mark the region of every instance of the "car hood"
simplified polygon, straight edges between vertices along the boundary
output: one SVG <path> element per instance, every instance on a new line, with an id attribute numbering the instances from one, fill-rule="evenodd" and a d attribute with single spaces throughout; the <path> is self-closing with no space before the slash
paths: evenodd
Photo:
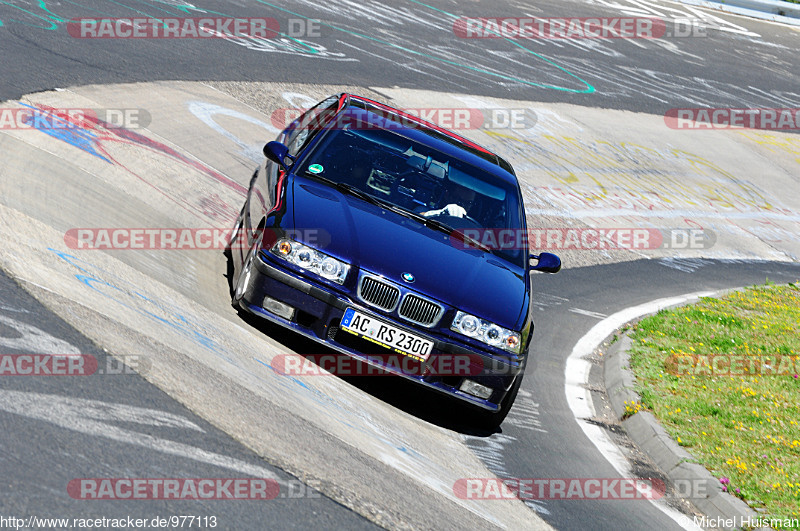
<path id="1" fill-rule="evenodd" d="M 507 328 L 516 329 L 520 326 L 526 293 L 526 271 L 481 250 L 466 250 L 454 244 L 449 235 L 423 225 L 419 222 L 324 185 L 307 180 L 294 179 L 291 193 L 292 197 L 288 205 L 292 210 L 293 227 L 309 245 L 350 263 L 352 267 L 377 274 L 424 295 Z M 412 284 L 402 281 L 404 273 L 411 273 L 415 279 Z"/>

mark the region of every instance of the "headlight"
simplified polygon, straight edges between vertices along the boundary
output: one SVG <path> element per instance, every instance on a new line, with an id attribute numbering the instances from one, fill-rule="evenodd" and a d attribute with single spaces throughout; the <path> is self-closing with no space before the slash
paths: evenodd
<path id="1" fill-rule="evenodd" d="M 325 278 L 341 284 L 343 283 L 349 270 L 349 265 L 321 252 L 300 243 L 287 239 L 280 239 L 271 249 L 272 253 L 302 268 L 317 274 Z"/>
<path id="2" fill-rule="evenodd" d="M 458 311 L 450 329 L 466 336 L 477 339 L 493 347 L 500 348 L 515 354 L 519 354 L 521 345 L 520 335 L 504 328 L 466 313 Z"/>

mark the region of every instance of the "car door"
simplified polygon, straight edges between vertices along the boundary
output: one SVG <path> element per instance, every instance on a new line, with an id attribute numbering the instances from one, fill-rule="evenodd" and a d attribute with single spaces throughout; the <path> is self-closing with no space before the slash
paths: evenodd
<path id="1" fill-rule="evenodd" d="M 278 164 L 265 157 L 250 187 L 244 224 L 248 233 L 247 249 L 251 248 L 255 239 L 259 237 L 265 226 L 266 218 L 276 206 L 278 201 L 285 176 L 283 171 Z M 286 128 L 277 139 L 289 147 L 289 155 L 296 157 L 313 139 L 320 132 L 327 121 L 340 110 L 344 102 L 344 98 L 337 94 L 322 101 L 307 111 Z"/>

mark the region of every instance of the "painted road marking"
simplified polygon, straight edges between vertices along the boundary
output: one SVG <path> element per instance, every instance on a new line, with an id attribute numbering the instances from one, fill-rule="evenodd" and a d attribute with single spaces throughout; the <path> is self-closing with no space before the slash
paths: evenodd
<path id="1" fill-rule="evenodd" d="M 267 478 L 283 483 L 273 472 L 262 467 L 186 444 L 122 428 L 111 423 L 134 423 L 146 426 L 167 427 L 190 430 L 203 433 L 203 429 L 185 417 L 159 410 L 78 398 L 28 392 L 1 390 L 0 395 L 0 410 L 26 417 L 48 422 L 63 428 L 94 436 L 107 438 L 118 442 L 130 444 L 228 469 L 258 478 Z"/>
<path id="2" fill-rule="evenodd" d="M 702 297 L 711 296 L 714 292 L 704 291 L 678 296 L 659 299 L 619 311 L 596 324 L 576 343 L 566 363 L 565 372 L 565 392 L 568 403 L 576 421 L 590 441 L 622 477 L 633 477 L 628 461 L 604 430 L 599 426 L 587 421 L 596 416 L 591 394 L 588 388 L 589 375 L 592 364 L 586 358 L 591 355 L 604 339 L 627 322 L 670 306 L 694 302 Z M 700 530 L 700 528 L 686 521 L 683 514 L 655 500 L 648 500 L 658 509 L 684 528 Z"/>
<path id="3" fill-rule="evenodd" d="M 607 317 L 607 315 L 601 313 L 588 310 L 585 310 L 577 308 L 570 308 L 569 310 L 570 312 L 591 317 L 595 318 L 600 319 Z"/>
<path id="4" fill-rule="evenodd" d="M 28 351 L 32 353 L 43 354 L 64 355 L 77 354 L 81 353 L 78 349 L 69 343 L 53 336 L 37 327 L 11 318 L 0 314 L 0 323 L 13 329 L 20 334 L 20 337 L 8 337 L 0 336 L 0 348 L 4 348 Z"/>

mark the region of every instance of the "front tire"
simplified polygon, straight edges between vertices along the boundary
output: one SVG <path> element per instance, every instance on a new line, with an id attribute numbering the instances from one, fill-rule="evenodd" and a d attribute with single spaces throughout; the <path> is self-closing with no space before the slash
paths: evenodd
<path id="1" fill-rule="evenodd" d="M 247 202 L 245 202 L 237 218 L 235 223 L 229 240 L 227 244 L 224 249 L 224 254 L 231 255 L 234 243 L 240 238 L 240 233 L 241 233 L 244 221 L 245 210 L 247 206 Z"/>
<path id="2" fill-rule="evenodd" d="M 232 306 L 238 311 L 243 309 L 241 304 L 248 286 L 252 272 L 253 260 L 255 253 L 255 246 L 248 254 L 246 259 L 243 261 L 242 268 L 239 275 L 236 279 L 231 302 Z"/>
<path id="3" fill-rule="evenodd" d="M 522 383 L 524 373 L 520 372 L 516 378 L 511 388 L 501 402 L 500 407 L 497 411 L 489 411 L 481 409 L 477 413 L 472 415 L 472 423 L 476 428 L 495 433 L 510 411 L 516 398 Z"/>

